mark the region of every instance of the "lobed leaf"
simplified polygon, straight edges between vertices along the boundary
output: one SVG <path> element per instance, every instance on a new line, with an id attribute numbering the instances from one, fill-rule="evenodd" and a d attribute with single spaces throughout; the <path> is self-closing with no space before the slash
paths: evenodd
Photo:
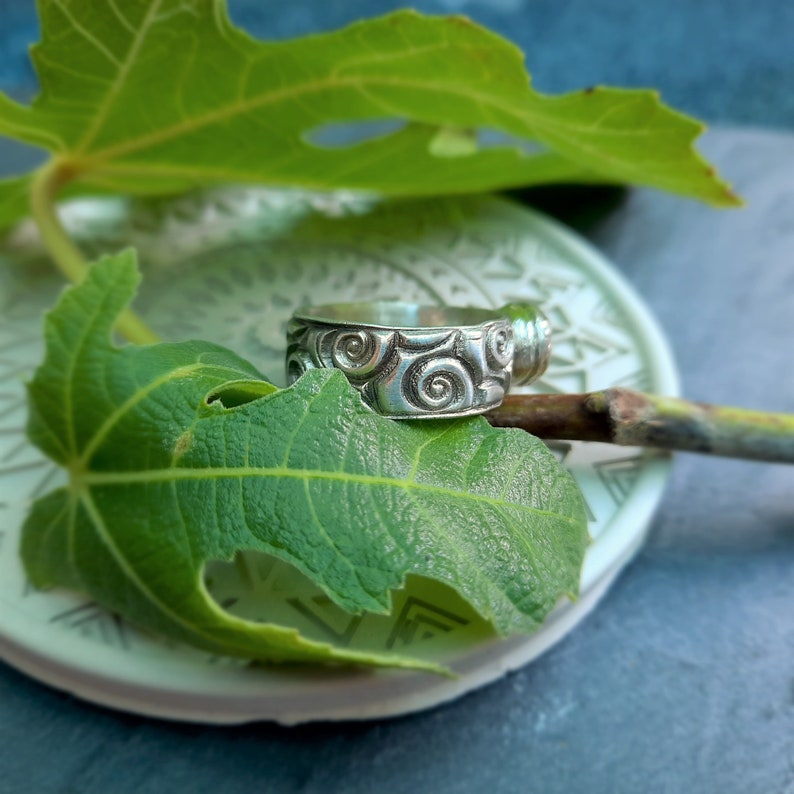
<path id="1" fill-rule="evenodd" d="M 323 188 L 361 188 L 399 194 L 467 192 L 555 181 L 625 182 L 653 186 L 726 207 L 739 201 L 691 145 L 704 126 L 662 104 L 654 91 L 596 88 L 552 98 L 532 90 L 520 49 L 463 17 L 431 17 L 403 10 L 335 31 L 282 42 L 257 41 L 229 22 L 224 0 L 134 0 L 130 2 L 38 0 L 42 37 L 32 54 L 42 91 L 29 108 L 0 95 L 0 133 L 55 152 L 65 181 L 75 181 L 81 192 L 169 193 L 211 183 L 253 182 Z M 327 125 L 375 120 L 401 122 L 405 127 L 346 147 L 317 145 Z M 445 129 L 467 130 L 470 143 L 451 147 L 443 143 Z M 487 144 L 495 132 L 503 141 L 497 145 Z"/>
<path id="2" fill-rule="evenodd" d="M 216 652 L 267 660 L 331 660 L 437 669 L 428 663 L 386 654 L 364 653 L 311 641 L 287 626 L 252 623 L 226 613 L 208 596 L 202 576 L 208 561 L 231 560 L 241 550 L 263 551 L 291 564 L 318 584 L 336 604 L 351 612 L 388 612 L 393 589 L 402 587 L 409 573 L 449 583 L 502 633 L 535 630 L 562 595 L 575 593 L 587 540 L 586 522 L 579 490 L 541 442 L 520 431 L 494 429 L 482 418 L 432 423 L 397 423 L 372 413 L 339 371 L 311 371 L 289 389 L 277 390 L 250 365 L 226 349 L 202 341 L 114 348 L 110 335 L 114 321 L 132 297 L 138 278 L 133 252 L 101 259 L 81 285 L 68 289 L 45 323 L 46 356 L 29 387 L 29 438 L 69 472 L 69 485 L 36 500 L 23 529 L 22 558 L 33 584 L 75 587 L 137 624 Z"/>

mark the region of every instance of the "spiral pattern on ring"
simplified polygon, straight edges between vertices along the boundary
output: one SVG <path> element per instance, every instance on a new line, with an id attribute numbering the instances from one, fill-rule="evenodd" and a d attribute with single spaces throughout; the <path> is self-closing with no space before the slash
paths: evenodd
<path id="1" fill-rule="evenodd" d="M 513 332 L 511 326 L 505 323 L 499 323 L 491 326 L 488 330 L 486 341 L 486 352 L 488 363 L 493 369 L 500 370 L 509 366 L 512 361 L 514 350 L 514 345 Z"/>
<path id="2" fill-rule="evenodd" d="M 381 339 L 365 330 L 342 330 L 335 334 L 331 347 L 331 356 L 334 366 L 348 374 L 359 376 L 367 375 L 376 369 L 382 356 L 383 344 Z"/>
<path id="3" fill-rule="evenodd" d="M 471 374 L 461 361 L 446 357 L 422 359 L 411 366 L 405 373 L 403 392 L 406 400 L 415 407 L 425 411 L 436 412 L 462 410 L 471 406 L 474 394 L 474 388 Z"/>

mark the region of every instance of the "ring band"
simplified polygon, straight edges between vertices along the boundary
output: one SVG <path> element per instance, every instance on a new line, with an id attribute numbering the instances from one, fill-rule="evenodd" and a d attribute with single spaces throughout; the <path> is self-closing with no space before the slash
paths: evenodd
<path id="1" fill-rule="evenodd" d="M 511 384 L 523 385 L 539 377 L 548 365 L 551 349 L 551 328 L 545 316 L 532 304 L 514 303 L 496 310 L 456 307 L 435 307 L 396 302 L 338 303 L 295 310 L 287 326 L 287 379 L 290 384 L 311 368 L 340 368 L 371 408 L 386 417 L 398 419 L 458 417 L 482 413 L 500 405 Z"/>

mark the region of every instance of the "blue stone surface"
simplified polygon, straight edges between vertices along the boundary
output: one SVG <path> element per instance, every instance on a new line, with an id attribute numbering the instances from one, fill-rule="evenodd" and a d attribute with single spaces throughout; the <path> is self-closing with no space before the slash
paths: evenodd
<path id="1" fill-rule="evenodd" d="M 388 794 L 502 792 L 791 794 L 794 790 L 794 468 L 680 455 L 647 545 L 590 617 L 543 658 L 500 682 L 433 711 L 395 720 L 283 728 L 265 724 L 228 728 L 180 725 L 120 714 L 76 701 L 0 664 L 0 794 L 23 791 L 45 794 L 128 792 L 384 792 Z M 704 146 L 749 202 L 742 212 L 720 212 L 651 191 L 614 192 L 529 191 L 522 197 L 566 219 L 603 249 L 649 303 L 670 338 L 689 398 L 794 412 L 794 135 L 720 129 Z M 556 90 L 597 82 L 660 86 L 666 99 L 711 121 L 776 126 L 794 125 L 794 47 L 790 46 L 794 7 L 790 2 L 551 0 L 440 1 L 417 4 L 425 11 L 463 11 L 508 34 L 524 47 L 540 88 Z M 233 2 L 234 17 L 260 35 L 285 36 L 331 26 L 392 6 L 388 3 L 293 0 L 285 5 Z M 23 98 L 34 90 L 23 49 L 36 33 L 30 6 L 0 1 L 0 86 Z M 11 169 L 11 148 L 0 148 L 0 171 Z"/>

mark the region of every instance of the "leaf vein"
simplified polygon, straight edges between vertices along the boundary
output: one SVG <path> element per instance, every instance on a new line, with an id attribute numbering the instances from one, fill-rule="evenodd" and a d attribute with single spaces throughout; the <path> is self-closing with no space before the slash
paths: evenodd
<path id="1" fill-rule="evenodd" d="M 553 517 L 572 524 L 578 524 L 577 520 L 554 511 L 512 502 L 505 502 L 498 499 L 450 487 L 418 482 L 410 483 L 406 480 L 378 475 L 369 475 L 346 472 L 276 467 L 214 467 L 204 468 L 151 469 L 142 471 L 91 471 L 80 476 L 79 482 L 87 486 L 125 485 L 164 482 L 172 479 L 189 480 L 206 480 L 231 479 L 242 477 L 283 479 L 310 479 L 357 483 L 409 489 L 419 492 L 435 493 L 445 496 L 514 508 L 531 514 Z"/>
<path id="2" fill-rule="evenodd" d="M 102 41 L 98 39 L 77 20 L 62 0 L 52 0 L 54 6 L 58 8 L 79 35 L 99 52 L 116 67 L 120 67 L 121 63 L 111 51 L 106 47 Z"/>
<path id="3" fill-rule="evenodd" d="M 150 27 L 156 18 L 162 0 L 153 0 L 149 7 L 141 25 L 131 43 L 123 62 L 118 63 L 119 70 L 105 98 L 94 115 L 91 123 L 75 150 L 77 154 L 84 153 L 95 139 L 99 131 L 103 126 L 113 104 L 134 65 L 136 58 Z"/>

